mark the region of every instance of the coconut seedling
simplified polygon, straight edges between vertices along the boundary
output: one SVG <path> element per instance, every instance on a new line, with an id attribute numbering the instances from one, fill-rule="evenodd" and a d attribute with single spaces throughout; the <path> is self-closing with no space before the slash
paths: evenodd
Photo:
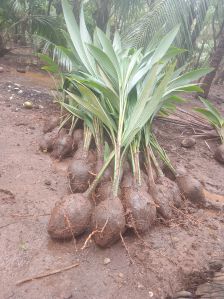
<path id="1" fill-rule="evenodd" d="M 123 203 L 125 208 L 126 220 L 128 227 L 132 228 L 137 234 L 143 233 L 147 231 L 154 224 L 156 217 L 156 206 L 151 196 L 148 192 L 148 187 L 147 183 L 144 179 L 143 173 L 140 168 L 139 157 L 141 134 L 138 134 L 137 136 L 130 146 L 130 150 L 132 165 L 132 173 L 130 170 L 125 172 L 122 183 L 122 195 Z"/>
<path id="2" fill-rule="evenodd" d="M 91 194 L 95 189 L 102 175 L 110 162 L 113 158 L 113 153 L 112 153 L 95 179 L 89 188 L 85 192 L 81 193 L 77 193 L 64 196 L 61 200 L 56 203 L 51 213 L 51 216 L 48 225 L 48 232 L 50 236 L 54 239 L 61 240 L 71 239 L 76 237 L 82 234 L 90 225 L 93 210 L 93 206 L 91 198 Z"/>
<path id="3" fill-rule="evenodd" d="M 74 193 L 81 192 L 85 192 L 88 188 L 94 178 L 96 157 L 94 152 L 90 151 L 90 145 L 92 137 L 92 133 L 89 128 L 85 124 L 84 127 L 84 140 L 80 142 L 77 150 L 74 155 L 73 159 L 68 168 L 68 175 L 70 187 L 72 192 Z"/>
<path id="4" fill-rule="evenodd" d="M 40 140 L 39 147 L 41 151 L 46 152 L 51 152 L 53 149 L 55 143 L 58 137 L 59 138 L 64 138 L 62 137 L 66 135 L 66 130 L 63 128 L 56 127 L 51 131 L 43 135 Z"/>
<path id="5" fill-rule="evenodd" d="M 143 208 L 135 210 L 136 202 L 147 206 L 149 201 L 152 212 L 154 207 L 149 195 L 141 196 L 143 192 L 143 184 L 139 182 L 142 178 L 138 155 L 138 147 L 135 143 L 147 123 L 153 120 L 164 104 L 179 92 L 196 90 L 195 84 L 188 83 L 209 71 L 204 69 L 183 75 L 174 71 L 175 65 L 173 58 L 182 51 L 171 47 L 179 28 L 172 29 L 158 44 L 150 46 L 146 50 L 123 47 L 119 36 L 116 32 L 112 42 L 98 27 L 95 31 L 92 39 L 86 27 L 82 9 L 80 17 L 80 29 L 77 24 L 68 1 L 64 0 L 62 3 L 64 15 L 71 41 L 78 64 L 79 71 L 74 71 L 67 75 L 67 79 L 73 84 L 78 92 L 65 89 L 65 92 L 70 99 L 69 104 L 63 103 L 64 107 L 74 115 L 84 120 L 87 118 L 91 124 L 86 127 L 84 135 L 84 142 L 81 151 L 88 151 L 93 130 L 92 125 L 94 118 L 102 124 L 104 132 L 110 137 L 112 150 L 91 186 L 85 191 L 88 180 L 85 180 L 85 187 L 78 189 L 82 184 L 75 183 L 73 192 L 85 192 L 72 195 L 72 216 L 69 212 L 70 205 L 64 204 L 57 206 L 53 212 L 49 226 L 49 232 L 53 238 L 61 234 L 53 234 L 58 226 L 60 232 L 66 231 L 71 236 L 75 236 L 84 231 L 89 221 L 89 214 L 92 213 L 91 226 L 94 233 L 93 238 L 98 246 L 107 247 L 119 240 L 126 228 L 126 223 L 124 205 L 127 210 L 127 204 L 123 204 L 119 192 L 123 169 L 124 161 L 130 149 L 134 176 L 138 190 L 137 194 L 132 201 L 126 195 L 126 201 L 129 205 L 134 220 L 140 230 L 145 231 L 145 223 L 148 228 L 150 224 Z M 108 185 L 105 199 L 92 209 L 92 205 L 89 205 L 90 195 L 96 187 L 105 170 L 113 159 L 114 164 L 112 186 Z M 85 220 L 81 219 L 81 224 L 78 224 L 79 214 L 81 210 L 85 205 L 88 209 L 83 211 Z M 80 160 L 76 159 L 72 172 L 70 168 L 70 178 L 75 178 L 72 174 Z M 144 228 L 141 224 L 140 218 L 144 219 Z M 57 220 L 64 225 L 57 224 Z M 133 190 L 130 190 L 130 198 Z M 154 216 L 150 218 L 153 222 Z M 86 200 L 86 205 L 82 203 Z"/>
<path id="6" fill-rule="evenodd" d="M 150 127 L 146 127 L 144 133 L 145 131 L 145 147 L 146 167 L 149 183 L 149 192 L 151 195 L 157 206 L 157 210 L 160 215 L 165 219 L 171 219 L 173 212 L 173 207 L 179 208 L 181 205 L 181 196 L 180 192 L 176 183 L 167 178 L 163 173 L 155 155 L 154 151 L 158 154 L 159 158 L 167 165 L 172 172 L 176 174 L 176 173 L 165 151 L 159 144 L 156 138 L 151 132 Z M 157 175 L 156 181 L 153 176 L 154 168 Z"/>
<path id="7" fill-rule="evenodd" d="M 204 104 L 205 108 L 195 108 L 195 110 L 213 126 L 217 132 L 219 137 L 220 137 L 221 144 L 215 151 L 214 155 L 215 159 L 221 163 L 224 163 L 224 118 L 218 110 L 212 105 L 210 101 L 207 100 L 200 97 L 201 102 Z"/>
<path id="8" fill-rule="evenodd" d="M 52 156 L 53 158 L 61 160 L 66 157 L 71 155 L 74 148 L 74 144 L 73 131 L 75 126 L 78 119 L 73 116 L 72 119 L 72 123 L 69 131 L 68 134 L 63 135 L 61 136 L 59 135 L 56 140 L 53 146 Z M 62 125 L 60 126 L 63 126 L 63 122 Z"/>

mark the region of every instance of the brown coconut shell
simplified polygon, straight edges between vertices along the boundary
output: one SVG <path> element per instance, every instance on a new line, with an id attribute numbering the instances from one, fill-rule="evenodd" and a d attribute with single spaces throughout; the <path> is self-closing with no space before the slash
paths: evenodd
<path id="1" fill-rule="evenodd" d="M 56 128 L 52 131 L 47 133 L 43 136 L 41 138 L 39 145 L 39 147 L 41 151 L 50 152 L 52 151 L 55 143 L 57 139 L 57 138 L 62 137 L 66 134 L 66 130 L 62 128 L 60 131 L 59 128 Z"/>
<path id="2" fill-rule="evenodd" d="M 202 185 L 198 180 L 189 175 L 185 174 L 181 175 L 178 175 L 176 179 L 178 186 L 182 195 L 187 199 L 191 201 L 196 204 L 202 205 L 202 207 L 205 203 L 205 196 Z"/>
<path id="3" fill-rule="evenodd" d="M 43 128 L 43 132 L 45 133 L 50 132 L 58 126 L 59 126 L 60 122 L 60 118 L 57 116 L 52 116 L 48 118 L 45 122 Z"/>
<path id="4" fill-rule="evenodd" d="M 97 197 L 96 197 L 97 199 L 97 203 L 98 203 L 105 200 L 111 196 L 111 191 L 113 187 L 113 182 L 111 181 L 104 181 L 100 183 L 97 189 L 97 193 L 96 191 Z M 118 197 L 121 198 L 121 190 L 119 187 L 118 193 Z"/>
<path id="5" fill-rule="evenodd" d="M 55 207 L 53 208 L 48 226 L 48 232 L 50 236 L 54 239 L 62 240 L 66 239 L 70 239 L 74 237 L 78 236 L 84 232 L 88 227 L 91 219 L 92 207 L 91 203 L 87 197 L 83 194 L 77 194 L 73 194 L 65 196 L 61 201 L 56 203 Z"/>
<path id="6" fill-rule="evenodd" d="M 154 202 L 152 198 L 144 188 L 140 187 L 135 187 L 131 187 L 122 189 L 123 193 L 123 202 L 126 213 L 126 220 L 129 227 L 133 228 L 139 233 L 143 233 L 149 230 L 149 229 L 154 223 L 156 219 L 156 207 Z"/>
<path id="7" fill-rule="evenodd" d="M 68 168 L 68 176 L 72 192 L 77 193 L 82 193 L 86 191 L 93 180 L 94 178 L 95 169 L 94 156 L 92 152 L 86 153 L 83 152 L 82 148 L 79 148 L 75 154 L 73 159 L 71 163 Z"/>
<path id="8" fill-rule="evenodd" d="M 121 189 L 126 188 L 130 188 L 137 185 L 134 178 L 131 172 L 132 171 L 125 171 L 123 174 L 122 180 L 121 183 Z M 145 189 L 143 190 L 148 191 L 148 187 L 147 180 L 148 180 L 147 175 L 143 172 L 141 170 L 141 189 Z"/>
<path id="9" fill-rule="evenodd" d="M 97 231 L 93 237 L 96 244 L 101 247 L 109 247 L 120 239 L 120 234 L 124 233 L 125 229 L 125 218 L 123 206 L 119 198 L 117 197 L 113 198 L 112 195 L 110 197 L 103 201 L 97 206 L 96 206 L 92 215 L 92 221 L 91 219 L 92 227 L 92 231 Z"/>
<path id="10" fill-rule="evenodd" d="M 75 150 L 77 150 L 79 146 L 79 145 L 83 143 L 84 134 L 83 129 L 76 129 L 73 134 L 73 145 Z"/>
<path id="11" fill-rule="evenodd" d="M 73 147 L 73 137 L 67 134 L 61 136 L 59 135 L 56 139 L 54 144 L 53 147 L 52 157 L 56 159 L 62 160 L 64 158 L 72 155 Z"/>
<path id="12" fill-rule="evenodd" d="M 217 161 L 224 164 L 224 144 L 220 145 L 216 150 L 214 156 Z"/>
<path id="13" fill-rule="evenodd" d="M 161 177 L 156 183 L 157 183 L 154 187 L 150 189 L 150 193 L 152 196 L 157 206 L 157 210 L 160 215 L 165 219 L 171 219 L 173 214 L 173 206 L 180 207 L 182 203 L 180 191 L 179 191 L 177 186 L 175 182 L 172 181 L 165 177 Z"/>

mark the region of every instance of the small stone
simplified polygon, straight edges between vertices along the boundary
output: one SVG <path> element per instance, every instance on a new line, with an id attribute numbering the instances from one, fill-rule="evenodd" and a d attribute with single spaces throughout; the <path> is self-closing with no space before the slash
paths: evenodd
<path id="1" fill-rule="evenodd" d="M 12 86 L 10 85 L 8 85 L 9 90 Z"/>
<path id="2" fill-rule="evenodd" d="M 172 240 L 175 242 L 179 242 L 179 238 L 175 237 L 172 237 Z"/>
<path id="3" fill-rule="evenodd" d="M 123 273 L 119 273 L 118 275 L 120 278 L 124 278 L 124 274 Z"/>
<path id="4" fill-rule="evenodd" d="M 153 292 L 149 291 L 148 294 L 149 292 L 149 296 L 151 299 L 154 295 Z"/>
<path id="5" fill-rule="evenodd" d="M 50 186 L 51 185 L 51 181 L 49 180 L 45 180 L 44 183 L 45 185 Z"/>
<path id="6" fill-rule="evenodd" d="M 0 73 L 3 73 L 4 72 L 4 68 L 2 67 L 0 67 Z"/>
<path id="7" fill-rule="evenodd" d="M 24 91 L 20 90 L 19 89 L 18 94 L 22 94 L 23 92 Z"/>
<path id="8" fill-rule="evenodd" d="M 33 107 L 33 103 L 29 101 L 27 101 L 23 103 L 23 107 L 27 109 L 32 109 Z"/>
<path id="9" fill-rule="evenodd" d="M 26 68 L 24 67 L 17 67 L 17 72 L 24 73 L 26 73 Z"/>
<path id="10" fill-rule="evenodd" d="M 176 293 L 174 297 L 173 298 L 173 299 L 188 298 L 192 298 L 193 295 L 191 295 L 193 294 L 187 291 L 181 291 L 177 293 Z"/>
<path id="11" fill-rule="evenodd" d="M 144 289 L 144 286 L 140 283 L 139 282 L 137 286 L 138 288 L 139 289 Z"/>
<path id="12" fill-rule="evenodd" d="M 186 148 L 190 148 L 194 146 L 196 144 L 196 140 L 194 138 L 190 137 L 183 139 L 181 143 L 181 146 Z"/>
<path id="13" fill-rule="evenodd" d="M 111 262 L 110 258 L 105 258 L 103 263 L 105 264 L 103 265 L 106 265 L 110 263 Z"/>
<path id="14" fill-rule="evenodd" d="M 20 90 L 20 88 L 19 87 L 15 87 L 14 90 Z"/>

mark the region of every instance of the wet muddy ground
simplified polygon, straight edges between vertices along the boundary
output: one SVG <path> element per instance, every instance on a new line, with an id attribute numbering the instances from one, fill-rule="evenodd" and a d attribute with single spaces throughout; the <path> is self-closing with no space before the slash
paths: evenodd
<path id="1" fill-rule="evenodd" d="M 107 299 L 118 298 L 161 298 L 171 297 L 177 291 L 191 288 L 195 277 L 206 272 L 210 262 L 224 257 L 224 224 L 223 211 L 212 209 L 199 209 L 186 202 L 186 208 L 177 212 L 175 219 L 167 223 L 158 220 L 157 225 L 140 240 L 134 235 L 128 233 L 123 237 L 133 262 L 132 263 L 121 241 L 108 249 L 100 249 L 90 242 L 86 249 L 80 250 L 89 234 L 87 233 L 76 241 L 58 243 L 50 239 L 46 230 L 50 212 L 56 201 L 69 192 L 66 176 L 67 160 L 61 163 L 54 161 L 46 154 L 41 153 L 38 148 L 38 141 L 41 136 L 43 123 L 49 114 L 57 113 L 50 89 L 54 86 L 47 76 L 36 72 L 21 74 L 2 64 L 5 72 L 0 74 L 0 250 L 0 298 L 27 299 L 67 299 L 71 298 L 80 299 L 88 298 Z M 192 149 L 185 149 L 180 146 L 183 129 L 162 124 L 159 128 L 160 139 L 174 164 L 183 164 L 189 172 L 201 181 L 207 191 L 205 195 L 213 201 L 224 202 L 224 167 L 214 160 L 212 152 L 216 145 L 216 141 L 208 141 L 209 147 L 200 139 Z M 20 280 L 70 266 L 77 263 L 77 267 L 54 275 L 17 285 Z M 220 108 L 223 109 L 224 89 L 220 87 L 213 90 L 212 94 Z M 35 108 L 28 110 L 24 109 L 22 105 L 25 100 L 32 100 Z"/>

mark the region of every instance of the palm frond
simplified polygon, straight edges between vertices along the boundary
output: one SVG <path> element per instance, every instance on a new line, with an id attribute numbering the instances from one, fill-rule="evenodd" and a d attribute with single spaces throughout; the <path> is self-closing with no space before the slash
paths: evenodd
<path id="1" fill-rule="evenodd" d="M 193 44 L 200 31 L 203 26 L 205 17 L 209 6 L 212 0 L 203 0 L 205 1 L 197 0 L 161 0 L 156 2 L 156 3 L 147 14 L 143 18 L 132 25 L 129 29 L 124 35 L 124 40 L 127 42 L 139 47 L 145 47 L 156 33 L 158 30 L 158 28 L 162 28 L 163 33 L 166 33 L 176 26 L 181 24 L 179 34 L 178 34 L 175 42 L 177 47 L 185 48 L 189 50 L 193 50 Z"/>

